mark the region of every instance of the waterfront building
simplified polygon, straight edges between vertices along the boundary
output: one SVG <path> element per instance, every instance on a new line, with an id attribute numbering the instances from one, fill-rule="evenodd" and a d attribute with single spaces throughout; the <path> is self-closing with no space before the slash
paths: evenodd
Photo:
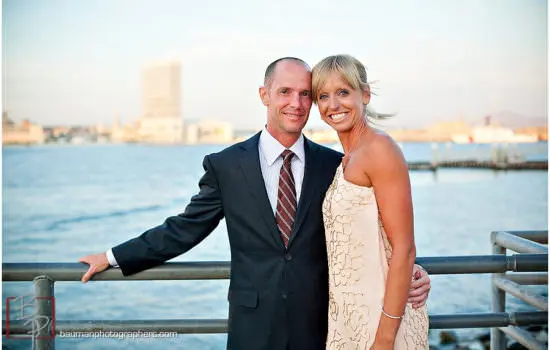
<path id="1" fill-rule="evenodd" d="M 27 120 L 25 120 L 19 125 L 13 122 L 8 116 L 5 110 L 2 115 L 2 144 L 30 144 L 43 143 L 45 139 L 44 129 L 41 126 L 34 124 Z"/>
<path id="2" fill-rule="evenodd" d="M 485 116 L 483 125 L 475 126 L 468 132 L 456 132 L 451 135 L 451 140 L 455 143 L 534 143 L 539 141 L 538 134 L 516 133 L 510 128 L 505 127 L 496 123 L 491 122 L 491 116 Z"/>
<path id="3" fill-rule="evenodd" d="M 188 124 L 186 128 L 186 144 L 195 144 L 199 143 L 204 144 L 228 144 L 234 142 L 234 133 L 232 123 L 212 120 L 207 120 L 203 121 L 197 121 L 197 122 Z"/>
<path id="4" fill-rule="evenodd" d="M 164 61 L 151 64 L 145 67 L 142 72 L 142 116 L 139 129 L 137 133 L 140 141 L 150 143 L 179 143 L 183 142 L 184 130 L 183 120 L 181 114 L 181 67 L 179 61 Z"/>
<path id="5" fill-rule="evenodd" d="M 318 143 L 334 143 L 339 141 L 337 134 L 333 129 L 327 128 L 318 128 L 316 129 L 308 129 L 304 130 L 304 135 L 311 140 Z"/>

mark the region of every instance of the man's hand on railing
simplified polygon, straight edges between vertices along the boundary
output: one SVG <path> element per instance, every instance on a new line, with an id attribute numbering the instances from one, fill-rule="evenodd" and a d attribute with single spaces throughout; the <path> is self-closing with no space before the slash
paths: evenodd
<path id="1" fill-rule="evenodd" d="M 110 267 L 109 261 L 105 252 L 100 254 L 88 255 L 83 257 L 78 260 L 79 262 L 89 264 L 89 269 L 83 276 L 81 280 L 84 284 L 85 283 L 90 280 L 95 274 L 103 271 Z"/>

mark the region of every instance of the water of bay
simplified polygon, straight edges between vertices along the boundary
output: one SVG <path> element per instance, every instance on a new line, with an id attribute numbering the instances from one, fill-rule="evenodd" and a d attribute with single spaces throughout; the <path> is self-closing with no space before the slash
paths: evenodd
<path id="1" fill-rule="evenodd" d="M 75 262 L 81 256 L 102 251 L 163 222 L 164 217 L 182 212 L 191 197 L 198 189 L 197 182 L 203 172 L 201 164 L 204 155 L 224 148 L 216 145 L 184 146 L 106 145 L 55 146 L 44 145 L 33 147 L 8 147 L 3 149 L 3 262 Z M 490 232 L 497 230 L 517 230 L 548 229 L 547 171 L 499 171 L 471 169 L 444 169 L 436 172 L 418 171 L 411 172 L 415 219 L 417 256 L 482 255 L 491 253 Z M 57 320 L 227 318 L 227 281 L 145 281 L 99 282 L 84 284 L 77 282 L 59 282 L 55 287 Z M 490 286 L 489 275 L 432 276 L 432 290 L 429 302 L 429 313 L 490 312 Z M 56 348 L 85 349 L 149 349 L 153 348 L 224 349 L 226 335 L 217 335 L 184 335 L 168 339 L 56 339 Z M 480 154 L 490 158 L 491 146 L 469 145 L 462 146 L 441 144 L 403 143 L 401 148 L 409 161 L 432 160 L 435 148 L 438 156 Z M 209 237 L 198 246 L 173 261 L 222 261 L 230 259 L 227 232 L 223 222 Z M 518 152 L 527 154 L 529 159 L 547 159 L 547 143 L 516 146 Z M 8 283 L 3 282 L 3 297 L 32 294 L 32 283 Z M 29 348 L 30 342 L 18 340 L 4 342 L 11 348 Z M 482 331 L 477 330 L 458 331 L 463 338 Z M 512 298 L 508 305 L 514 308 L 526 307 Z"/>

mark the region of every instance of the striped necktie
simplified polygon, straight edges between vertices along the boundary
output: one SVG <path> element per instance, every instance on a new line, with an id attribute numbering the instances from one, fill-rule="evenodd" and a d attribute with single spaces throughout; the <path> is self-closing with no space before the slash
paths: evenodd
<path id="1" fill-rule="evenodd" d="M 293 152 L 287 149 L 281 155 L 283 158 L 283 164 L 280 171 L 279 185 L 278 190 L 276 214 L 276 221 L 285 247 L 287 247 L 295 218 L 297 205 L 295 184 L 291 168 L 291 160 L 294 155 Z"/>

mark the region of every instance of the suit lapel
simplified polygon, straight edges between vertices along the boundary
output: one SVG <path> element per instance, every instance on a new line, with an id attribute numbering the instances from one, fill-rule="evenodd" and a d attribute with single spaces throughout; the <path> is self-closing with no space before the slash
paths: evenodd
<path id="1" fill-rule="evenodd" d="M 312 200 L 315 194 L 317 188 L 318 192 L 320 187 L 318 184 L 319 174 L 321 173 L 322 161 L 319 156 L 319 147 L 304 137 L 305 159 L 304 177 L 294 225 L 289 242 L 289 247 L 296 235 L 297 235 L 304 221 Z"/>
<path id="2" fill-rule="evenodd" d="M 248 189 L 256 201 L 254 206 L 259 210 L 259 214 L 262 218 L 267 226 L 276 245 L 282 246 L 282 241 L 277 226 L 275 217 L 268 197 L 264 180 L 261 171 L 258 146 L 260 132 L 247 141 L 242 147 L 244 154 L 240 159 L 240 166 L 247 184 Z"/>

